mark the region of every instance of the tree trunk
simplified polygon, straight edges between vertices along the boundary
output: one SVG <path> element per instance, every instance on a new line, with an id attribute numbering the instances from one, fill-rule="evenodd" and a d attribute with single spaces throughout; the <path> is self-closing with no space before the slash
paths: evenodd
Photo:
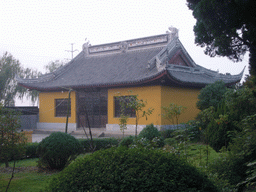
<path id="1" fill-rule="evenodd" d="M 8 168 L 9 166 L 9 162 L 7 157 L 4 161 L 5 163 L 5 167 Z"/>

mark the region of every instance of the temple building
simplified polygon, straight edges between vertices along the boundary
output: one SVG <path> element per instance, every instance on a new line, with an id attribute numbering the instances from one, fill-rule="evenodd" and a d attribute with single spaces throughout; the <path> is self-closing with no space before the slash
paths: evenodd
<path id="1" fill-rule="evenodd" d="M 66 121 L 69 92 L 70 92 L 70 102 L 69 131 L 84 126 L 88 126 L 85 114 L 88 112 L 90 124 L 92 128 L 99 128 L 106 127 L 106 131 L 120 131 L 119 124 L 120 110 L 120 106 L 116 101 L 117 96 L 138 95 L 138 98 L 147 101 L 145 109 L 150 108 L 154 108 L 153 112 L 147 119 L 144 117 L 139 119 L 139 131 L 148 124 L 152 123 L 160 128 L 168 127 L 171 123 L 162 116 L 163 111 L 162 106 L 166 106 L 172 103 L 186 107 L 186 109 L 180 118 L 180 122 L 186 122 L 193 119 L 197 115 L 199 111 L 196 106 L 197 99 L 200 89 L 216 81 L 221 80 L 225 82 L 226 86 L 230 86 L 235 84 L 241 80 L 244 71 L 237 75 L 223 74 L 216 71 L 210 70 L 196 64 L 184 48 L 178 37 L 178 30 L 172 26 L 167 33 L 159 35 L 99 45 L 90 45 L 88 42 L 83 45 L 83 50 L 73 59 L 67 64 L 51 73 L 43 75 L 36 79 L 18 79 L 18 84 L 29 89 L 39 91 L 39 122 L 37 126 L 38 129 L 49 129 L 64 130 Z M 128 130 L 134 130 L 135 122 L 134 114 L 128 120 Z"/>

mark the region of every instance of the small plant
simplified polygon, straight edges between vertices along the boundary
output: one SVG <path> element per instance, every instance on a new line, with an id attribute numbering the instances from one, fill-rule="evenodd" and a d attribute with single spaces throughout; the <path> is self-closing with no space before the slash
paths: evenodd
<path id="1" fill-rule="evenodd" d="M 120 96 L 117 98 L 122 98 L 123 101 L 120 103 L 123 104 L 123 112 L 125 111 L 124 109 L 124 105 L 127 109 L 128 108 L 134 111 L 135 111 L 135 137 L 137 137 L 137 130 L 139 119 L 142 117 L 146 117 L 146 121 L 147 120 L 147 116 L 151 115 L 154 109 L 153 108 L 149 108 L 146 110 L 144 110 L 145 106 L 146 106 L 147 102 L 142 99 L 140 99 L 139 100 L 138 95 L 130 95 L 126 96 Z M 125 116 L 127 115 L 123 113 L 124 116 L 123 116 L 121 124 L 123 127 L 123 128 L 127 127 L 125 126 L 127 122 L 126 118 L 129 118 Z M 130 89 L 128 92 L 129 94 L 133 92 Z"/>
<path id="2" fill-rule="evenodd" d="M 82 147 L 80 143 L 77 139 L 70 135 L 65 133 L 59 132 L 55 132 L 41 141 L 37 149 L 37 152 L 39 156 L 39 166 L 40 164 L 47 167 L 51 169 L 56 169 L 61 170 L 71 162 L 71 160 L 75 159 L 77 155 L 81 153 L 82 151 Z"/>
<path id="3" fill-rule="evenodd" d="M 119 122 L 120 129 L 123 134 L 123 139 L 124 137 L 124 133 L 127 128 L 127 122 L 129 117 L 126 113 L 126 109 L 127 97 L 120 97 L 122 96 L 116 98 L 119 100 L 121 113 L 120 116 L 119 120 L 120 124 Z"/>
<path id="4" fill-rule="evenodd" d="M 171 103 L 170 102 L 169 106 L 163 106 L 162 108 L 164 112 L 162 115 L 163 117 L 169 121 L 174 125 L 176 124 L 176 128 L 178 127 L 179 123 L 179 118 L 182 113 L 183 113 L 186 108 L 186 107 L 176 105 L 178 104 Z"/>

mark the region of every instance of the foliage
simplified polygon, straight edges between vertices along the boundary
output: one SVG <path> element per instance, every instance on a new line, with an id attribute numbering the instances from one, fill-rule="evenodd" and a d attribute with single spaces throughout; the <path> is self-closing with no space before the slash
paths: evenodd
<path id="1" fill-rule="evenodd" d="M 155 137 L 151 140 L 141 137 L 143 138 L 137 138 L 133 145 L 128 146 L 131 148 L 143 148 L 150 149 L 161 148 L 163 147 L 165 143 L 164 144 L 164 139 L 160 137 Z"/>
<path id="2" fill-rule="evenodd" d="M 11 160 L 15 160 L 19 159 L 24 156 L 25 152 L 25 150 L 24 146 L 26 141 L 25 137 L 23 133 L 18 132 L 18 128 L 20 127 L 18 113 L 10 109 L 3 108 L 0 102 L 0 162 L 4 162 L 7 168 L 8 166 L 9 168 L 9 163 L 7 163 Z"/>
<path id="3" fill-rule="evenodd" d="M 18 96 L 20 99 L 24 99 L 22 98 L 26 97 L 26 99 L 30 99 L 33 105 L 38 101 L 39 92 L 35 90 L 32 90 L 28 91 L 28 89 L 24 87 L 20 86 L 17 87 L 18 92 Z M 40 77 L 42 74 L 42 73 L 36 70 L 35 70 L 28 68 L 23 68 L 21 67 L 19 75 L 19 78 L 27 79 L 31 79 Z"/>
<path id="4" fill-rule="evenodd" d="M 185 126 L 186 126 L 190 141 L 195 142 L 202 142 L 203 132 L 202 133 L 202 128 L 199 121 L 194 120 L 190 120 L 192 121 L 187 122 Z"/>
<path id="5" fill-rule="evenodd" d="M 233 90 L 231 89 L 227 91 L 224 97 L 226 107 L 229 115 L 233 122 L 234 122 L 233 125 L 237 127 L 239 122 L 248 116 L 249 116 L 256 113 L 256 98 L 252 89 L 250 89 L 247 87 L 243 87 L 238 89 Z"/>
<path id="6" fill-rule="evenodd" d="M 132 149 L 119 147 L 117 148 L 111 148 L 106 150 L 102 150 L 78 159 L 59 174 L 52 179 L 48 187 L 48 191 L 100 191 L 176 191 L 214 191 L 214 192 L 218 191 L 214 185 L 201 173 L 195 168 L 189 165 L 183 160 L 173 154 L 164 152 L 160 150 L 151 150 L 143 148 L 138 149 L 134 148 Z"/>
<path id="7" fill-rule="evenodd" d="M 161 136 L 161 134 L 159 130 L 152 124 L 151 124 L 149 125 L 148 125 L 144 128 L 143 129 L 139 134 L 135 144 L 133 147 L 140 147 L 138 146 L 145 147 L 151 147 L 156 148 L 165 146 L 164 145 L 164 140 Z"/>
<path id="8" fill-rule="evenodd" d="M 34 91 L 29 91 L 25 88 L 20 86 L 18 86 L 16 78 L 18 74 L 20 78 L 33 78 L 37 77 L 41 75 L 41 73 L 36 70 L 34 70 L 27 68 L 23 68 L 20 63 L 18 59 L 17 61 L 10 53 L 5 52 L 1 58 L 0 59 L 0 67 L 1 65 L 0 72 L 0 101 L 4 101 L 4 106 L 14 106 L 15 102 L 15 97 L 18 96 L 21 100 L 25 95 L 29 100 L 29 97 L 34 104 L 37 100 L 38 96 L 38 92 Z"/>
<path id="9" fill-rule="evenodd" d="M 0 59 L 0 67 L 1 65 L 0 74 L 0 102 L 3 101 L 4 101 L 4 106 L 14 106 L 14 99 L 17 93 L 17 83 L 15 80 L 15 75 L 19 73 L 21 68 L 20 63 L 19 61 L 15 59 L 12 55 L 6 52 L 5 52 L 1 58 Z"/>
<path id="10" fill-rule="evenodd" d="M 65 65 L 66 63 L 62 61 L 58 60 L 54 61 L 49 62 L 46 66 L 45 64 L 44 68 L 46 69 L 46 73 L 50 73 L 53 72 L 57 69 Z"/>
<path id="11" fill-rule="evenodd" d="M 174 135 L 173 136 L 174 130 L 172 129 L 164 129 L 166 130 L 161 130 L 160 133 L 162 138 L 164 139 L 168 138 L 172 138 Z"/>
<path id="12" fill-rule="evenodd" d="M 134 144 L 135 137 L 130 135 L 131 136 L 125 137 L 120 141 L 119 146 L 125 147 L 129 147 L 133 144 Z"/>
<path id="13" fill-rule="evenodd" d="M 37 146 L 38 148 L 39 143 L 35 142 L 33 143 L 26 143 L 25 148 L 26 152 L 25 153 L 25 157 L 28 158 L 33 158 L 38 157 L 38 155 L 36 151 L 37 151 Z"/>
<path id="14" fill-rule="evenodd" d="M 224 145 L 226 149 L 228 145 L 231 140 L 231 133 L 236 130 L 234 126 L 233 127 L 230 121 L 229 116 L 227 112 L 226 105 L 222 104 L 223 105 L 220 105 L 214 114 L 214 119 L 212 119 L 203 133 L 204 139 L 204 141 L 217 151 L 219 151 Z"/>
<path id="15" fill-rule="evenodd" d="M 253 0 L 232 0 L 228 1 L 212 0 L 187 0 L 189 8 L 193 11 L 193 15 L 197 21 L 194 27 L 195 36 L 195 43 L 202 47 L 206 47 L 205 52 L 209 56 L 213 57 L 217 55 L 221 56 L 225 56 L 234 61 L 239 61 L 243 59 L 243 55 L 248 51 L 250 52 L 250 64 L 251 68 L 250 73 L 255 74 L 256 61 L 255 57 L 256 51 L 256 39 L 255 35 L 256 27 L 256 19 L 253 14 L 256 7 L 256 2 Z"/>
<path id="16" fill-rule="evenodd" d="M 175 122 L 177 126 L 179 123 L 179 118 L 182 113 L 183 113 L 186 108 L 186 107 L 176 105 L 178 104 L 171 103 L 170 102 L 169 106 L 163 106 L 162 108 L 164 112 L 162 115 L 165 119 L 169 120 L 174 126 Z"/>
<path id="17" fill-rule="evenodd" d="M 227 90 L 226 86 L 225 88 L 225 83 L 222 81 L 216 81 L 215 83 L 207 85 L 207 86 L 200 90 L 200 92 L 198 96 L 198 101 L 196 104 L 198 109 L 203 110 L 208 108 L 212 105 L 215 109 L 216 108 L 223 98 L 225 93 Z"/>
<path id="18" fill-rule="evenodd" d="M 160 137 L 161 135 L 159 130 L 152 124 L 148 125 L 139 133 L 138 138 L 145 138 L 149 140 L 151 140 L 156 137 Z"/>
<path id="19" fill-rule="evenodd" d="M 202 136 L 203 142 L 208 143 L 216 150 L 220 150 L 223 146 L 227 147 L 229 143 L 232 139 L 236 133 L 242 131 L 241 123 L 242 119 L 248 116 L 256 113 L 256 98 L 255 98 L 252 90 L 246 87 L 239 87 L 236 89 L 227 89 L 221 101 L 219 102 L 217 107 L 210 106 L 209 108 L 203 110 L 198 114 L 197 118 L 196 126 L 202 129 L 203 137 Z"/>
<path id="20" fill-rule="evenodd" d="M 82 152 L 82 147 L 80 143 L 77 139 L 70 135 L 65 133 L 59 132 L 54 132 L 49 136 L 43 139 L 39 144 L 37 149 L 37 153 L 39 156 L 39 165 L 42 165 L 47 167 L 51 169 L 56 169 L 60 170 L 62 169 L 69 164 L 72 160 L 76 158 L 76 156 Z"/>
<path id="21" fill-rule="evenodd" d="M 118 146 L 118 140 L 115 138 L 101 138 L 103 139 L 98 138 L 94 138 L 93 140 L 95 147 L 95 151 L 103 149 L 105 149 L 109 148 L 113 146 Z M 84 153 L 91 152 L 90 147 L 90 141 L 87 139 L 79 139 L 80 142 L 84 149 Z"/>
<path id="22" fill-rule="evenodd" d="M 126 113 L 126 98 L 128 97 L 117 97 L 119 101 L 121 109 L 121 114 L 119 120 L 120 124 L 119 122 L 120 129 L 123 134 L 123 139 L 124 137 L 124 132 L 127 128 L 127 122 L 129 117 Z"/>
<path id="23" fill-rule="evenodd" d="M 149 108 L 146 110 L 144 110 L 145 106 L 146 106 L 147 102 L 142 99 L 140 99 L 139 100 L 138 95 L 128 95 L 130 96 L 125 96 L 123 97 L 125 101 L 129 101 L 127 102 L 126 103 L 126 107 L 129 108 L 130 108 L 135 111 L 135 122 L 136 120 L 135 127 L 135 137 L 137 137 L 137 132 L 138 122 L 141 117 L 146 117 L 146 120 L 148 115 L 151 115 L 154 109 Z M 129 93 L 132 93 L 132 91 L 129 91 Z"/>
<path id="24" fill-rule="evenodd" d="M 56 174 L 55 172 L 51 172 L 37 171 L 36 167 L 38 158 L 33 158 L 35 159 L 28 159 L 20 160 L 16 162 L 16 168 L 17 172 L 15 174 L 15 179 L 13 179 L 9 188 L 8 192 L 16 192 L 20 191 L 33 192 L 38 192 L 43 191 L 43 190 L 52 176 L 52 175 Z M 6 191 L 6 188 L 8 184 L 8 180 L 10 179 L 11 175 L 11 173 L 7 171 L 6 173 L 6 169 L 0 166 L 0 173 L 1 171 L 0 178 L 0 191 Z M 10 166 L 13 166 L 13 162 L 10 162 Z"/>
<path id="25" fill-rule="evenodd" d="M 255 170 L 253 166 L 247 166 L 248 164 L 253 163 L 256 159 L 256 134 L 255 129 L 256 119 L 256 115 L 251 115 L 253 116 L 249 116 L 243 120 L 241 126 L 243 127 L 243 131 L 237 133 L 235 137 L 230 144 L 227 152 L 222 155 L 222 156 L 209 166 L 209 170 L 217 174 L 222 179 L 227 179 L 230 184 L 235 186 L 238 184 L 240 191 L 246 186 L 244 185 L 252 183 L 256 180 L 249 180 L 253 176 L 247 172 L 251 173 Z"/>

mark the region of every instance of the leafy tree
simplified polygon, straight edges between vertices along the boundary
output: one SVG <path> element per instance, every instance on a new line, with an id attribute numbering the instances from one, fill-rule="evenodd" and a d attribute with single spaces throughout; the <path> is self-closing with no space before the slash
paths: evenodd
<path id="1" fill-rule="evenodd" d="M 0 74 L 0 101 L 2 101 L 4 102 L 4 106 L 14 106 L 14 99 L 18 91 L 17 88 L 17 84 L 15 80 L 15 78 L 16 74 L 20 72 L 21 66 L 20 67 L 20 62 L 17 60 L 10 54 L 6 52 L 0 59 L 0 67 L 1 65 Z"/>
<path id="2" fill-rule="evenodd" d="M 254 0 L 187 0 L 187 4 L 189 8 L 193 11 L 193 15 L 197 21 L 194 27 L 195 36 L 195 43 L 200 46 L 205 48 L 205 54 L 213 57 L 217 55 L 220 56 L 225 56 L 235 62 L 242 60 L 245 53 L 249 50 L 250 56 L 249 63 L 251 68 L 250 69 L 250 73 L 256 75 L 256 38 L 255 34 L 256 30 L 256 17 L 254 13 L 256 8 L 256 1 Z"/>
<path id="3" fill-rule="evenodd" d="M 222 81 L 216 81 L 215 83 L 207 85 L 207 86 L 202 89 L 201 90 L 198 96 L 199 102 L 198 100 L 197 105 L 198 109 L 203 110 L 208 108 L 211 106 L 217 108 L 218 105 L 223 98 L 225 93 L 227 90 L 226 86 L 225 88 L 225 83 Z"/>
<path id="4" fill-rule="evenodd" d="M 29 91 L 25 88 L 20 86 L 18 86 L 16 79 L 17 75 L 18 75 L 22 78 L 33 78 L 37 77 L 41 75 L 41 73 L 36 70 L 34 70 L 27 68 L 26 69 L 21 66 L 20 62 L 13 57 L 10 53 L 5 52 L 1 58 L 0 59 L 0 101 L 3 101 L 5 107 L 6 106 L 14 106 L 15 104 L 15 98 L 18 97 L 21 99 L 25 96 L 26 96 L 28 100 L 30 98 L 34 103 L 37 99 L 38 95 L 38 93 L 34 91 Z"/>
<path id="5" fill-rule="evenodd" d="M 65 62 L 60 60 L 55 60 L 57 61 L 52 61 L 50 62 L 46 65 L 43 67 L 46 69 L 46 73 L 50 73 L 54 71 L 58 68 L 64 66 L 66 63 Z"/>
<path id="6" fill-rule="evenodd" d="M 20 133 L 17 129 L 20 127 L 18 114 L 12 110 L 8 109 L 2 107 L 1 102 L 0 105 L 0 162 L 4 162 L 6 167 L 9 167 L 9 163 L 7 163 L 11 160 L 16 160 L 22 157 L 25 153 L 25 139 L 24 134 Z"/>
<path id="7" fill-rule="evenodd" d="M 136 123 L 135 132 L 135 137 L 137 137 L 137 130 L 138 122 L 141 117 L 146 117 L 147 120 L 147 116 L 152 114 L 152 113 L 154 109 L 149 108 L 146 110 L 144 110 L 145 106 L 146 106 L 147 102 L 142 99 L 140 99 L 139 100 L 138 95 L 130 95 L 132 96 L 128 96 L 129 102 L 127 103 L 127 107 L 128 107 L 134 110 L 135 112 L 135 119 Z"/>
<path id="8" fill-rule="evenodd" d="M 169 120 L 174 126 L 175 123 L 175 119 L 176 121 L 176 125 L 180 124 L 179 123 L 179 118 L 180 116 L 186 108 L 187 107 L 181 106 L 176 105 L 178 104 L 170 103 L 169 106 L 164 106 L 161 108 L 165 111 L 164 112 L 162 115 L 165 119 Z"/>
<path id="9" fill-rule="evenodd" d="M 25 97 L 30 100 L 33 104 L 34 105 L 38 100 L 39 92 L 35 90 L 29 90 L 28 92 L 28 89 L 24 87 L 18 86 L 17 88 L 18 92 L 18 96 L 21 100 L 22 99 Z M 20 78 L 29 79 L 37 78 L 43 74 L 39 71 L 28 68 L 21 68 L 19 76 Z"/>

